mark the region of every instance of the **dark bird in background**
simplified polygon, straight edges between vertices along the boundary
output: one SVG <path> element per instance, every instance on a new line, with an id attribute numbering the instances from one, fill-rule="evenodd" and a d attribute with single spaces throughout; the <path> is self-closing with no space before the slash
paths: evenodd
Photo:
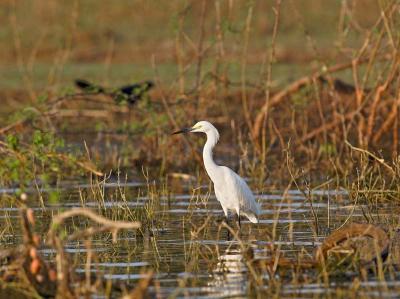
<path id="1" fill-rule="evenodd" d="M 356 92 L 356 87 L 339 79 L 335 78 L 333 80 L 333 88 L 337 91 L 346 94 L 352 94 Z M 321 83 L 328 84 L 328 80 L 322 76 L 321 76 L 317 79 L 319 79 Z M 365 92 L 369 92 L 371 90 L 366 88 L 362 90 Z"/>
<path id="2" fill-rule="evenodd" d="M 84 79 L 76 79 L 75 84 L 78 88 L 85 92 L 90 93 L 102 93 L 113 97 L 115 101 L 119 104 L 125 101 L 130 104 L 134 104 L 134 103 L 142 98 L 150 89 L 154 87 L 154 81 L 145 81 L 128 85 L 123 86 L 115 89 L 109 88 L 105 88 L 99 85 L 94 84 Z"/>

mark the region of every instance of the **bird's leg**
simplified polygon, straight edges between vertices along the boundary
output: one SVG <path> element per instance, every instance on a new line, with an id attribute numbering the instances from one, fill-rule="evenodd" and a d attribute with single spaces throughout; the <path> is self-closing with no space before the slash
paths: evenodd
<path id="1" fill-rule="evenodd" d="M 227 225 L 230 226 L 229 223 L 229 214 L 228 210 L 223 207 L 224 214 L 225 216 L 225 220 Z M 230 231 L 227 227 L 227 241 L 230 241 L 231 240 L 231 236 Z"/>
<path id="2" fill-rule="evenodd" d="M 237 210 L 237 222 L 239 229 L 240 231 L 241 229 L 241 225 L 240 214 L 240 210 Z"/>
<path id="3" fill-rule="evenodd" d="M 229 229 L 227 227 L 227 241 L 231 241 L 231 234 Z M 226 216 L 226 222 L 229 227 L 229 218 L 227 214 Z"/>

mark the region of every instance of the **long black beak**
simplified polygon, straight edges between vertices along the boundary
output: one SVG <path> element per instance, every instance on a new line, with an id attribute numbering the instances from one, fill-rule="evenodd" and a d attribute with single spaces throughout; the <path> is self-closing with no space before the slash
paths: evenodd
<path id="1" fill-rule="evenodd" d="M 184 128 L 180 130 L 172 133 L 171 135 L 173 135 L 178 134 L 191 132 L 193 129 L 194 128 Z"/>

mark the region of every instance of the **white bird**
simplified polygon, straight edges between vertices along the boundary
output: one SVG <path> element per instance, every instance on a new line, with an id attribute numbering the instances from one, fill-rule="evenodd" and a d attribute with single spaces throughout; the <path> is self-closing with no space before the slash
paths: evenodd
<path id="1" fill-rule="evenodd" d="M 200 121 L 190 128 L 186 128 L 173 133 L 174 134 L 193 132 L 199 132 L 207 134 L 207 140 L 203 149 L 203 159 L 206 171 L 213 183 L 216 197 L 220 203 L 226 217 L 228 217 L 228 209 L 238 214 L 239 224 L 240 226 L 240 216 L 243 215 L 247 217 L 252 223 L 258 223 L 258 218 L 261 212 L 260 206 L 256 201 L 254 196 L 248 185 L 241 177 L 228 167 L 218 165 L 214 162 L 212 151 L 219 139 L 219 132 L 209 121 Z"/>

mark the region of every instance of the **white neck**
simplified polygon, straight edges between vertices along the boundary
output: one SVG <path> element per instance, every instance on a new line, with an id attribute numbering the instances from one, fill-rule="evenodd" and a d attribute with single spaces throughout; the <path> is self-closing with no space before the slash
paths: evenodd
<path id="1" fill-rule="evenodd" d="M 214 177 L 216 174 L 216 170 L 218 169 L 218 165 L 214 162 L 213 157 L 212 149 L 213 151 L 213 149 L 217 143 L 219 138 L 219 134 L 217 130 L 215 128 L 215 131 L 209 131 L 205 134 L 207 134 L 207 141 L 203 149 L 203 159 L 205 167 L 206 170 L 210 178 L 214 181 Z"/>

